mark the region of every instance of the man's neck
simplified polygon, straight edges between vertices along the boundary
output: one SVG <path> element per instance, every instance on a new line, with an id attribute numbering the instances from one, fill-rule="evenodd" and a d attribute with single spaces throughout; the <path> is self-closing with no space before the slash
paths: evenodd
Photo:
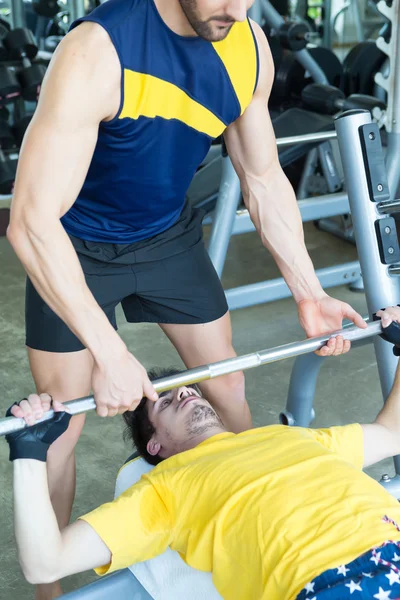
<path id="1" fill-rule="evenodd" d="M 223 427 L 216 426 L 206 430 L 204 433 L 195 434 L 187 440 L 187 442 L 182 450 L 183 451 L 189 450 L 194 448 L 203 442 L 219 434 L 223 433 L 227 433 L 227 430 Z"/>
<path id="2" fill-rule="evenodd" d="M 184 13 L 178 0 L 153 0 L 160 16 L 168 27 L 175 33 L 181 36 L 198 37 L 188 21 Z"/>

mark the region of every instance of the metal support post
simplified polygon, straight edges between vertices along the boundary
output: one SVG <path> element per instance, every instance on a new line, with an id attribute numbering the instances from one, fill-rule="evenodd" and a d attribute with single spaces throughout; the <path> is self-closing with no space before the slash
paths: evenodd
<path id="1" fill-rule="evenodd" d="M 388 269 L 389 265 L 382 258 L 382 249 L 378 240 L 379 220 L 387 218 L 379 214 L 377 202 L 389 199 L 378 125 L 372 123 L 369 111 L 354 110 L 346 112 L 336 120 L 336 127 L 353 224 L 369 313 L 370 317 L 380 308 L 397 304 L 400 296 L 399 278 L 390 276 Z M 390 347 L 380 338 L 375 338 L 374 343 L 378 368 L 384 401 L 389 395 L 393 382 L 398 360 L 394 356 Z M 395 457 L 396 473 L 400 474 L 400 464 L 399 457 Z"/>
<path id="2" fill-rule="evenodd" d="M 72 23 L 76 20 L 84 16 L 86 11 L 85 12 L 85 7 L 84 0 L 70 0 L 69 3 L 70 19 L 70 23 Z"/>
<path id="3" fill-rule="evenodd" d="M 211 260 L 220 278 L 221 278 L 225 262 L 229 244 L 236 218 L 236 213 L 241 197 L 241 191 L 239 179 L 228 156 L 224 156 L 223 160 L 222 175 L 217 202 L 214 214 L 212 227 L 208 250 Z"/>
<path id="4" fill-rule="evenodd" d="M 308 427 L 315 416 L 313 404 L 318 376 L 321 368 L 326 358 L 313 354 L 299 356 L 294 363 L 292 370 L 287 401 L 286 408 L 280 415 L 280 419 L 281 423 L 291 426 L 295 426 Z"/>
<path id="5" fill-rule="evenodd" d="M 12 29 L 18 28 L 22 28 L 26 27 L 26 22 L 25 15 L 24 4 L 23 0 L 10 0 L 10 13 L 11 25 Z"/>
<path id="6" fill-rule="evenodd" d="M 260 0 L 255 0 L 254 4 L 252 6 L 249 10 L 248 12 L 248 16 L 254 21 L 260 25 L 262 24 L 262 8 Z"/>

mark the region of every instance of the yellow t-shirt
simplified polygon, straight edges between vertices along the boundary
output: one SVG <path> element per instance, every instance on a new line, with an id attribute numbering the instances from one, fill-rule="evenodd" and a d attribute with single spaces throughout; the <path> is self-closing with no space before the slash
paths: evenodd
<path id="1" fill-rule="evenodd" d="M 93 527 L 112 552 L 112 563 L 97 570 L 98 574 L 104 574 L 156 556 L 169 546 L 180 553 L 188 564 L 200 570 L 212 572 L 215 586 L 225 600 L 293 600 L 305 584 L 326 570 L 349 562 L 371 548 L 389 539 L 400 539 L 400 535 L 394 527 L 381 519 L 385 515 L 400 523 L 400 505 L 379 484 L 362 472 L 363 456 L 363 434 L 360 425 L 354 425 L 317 430 L 287 427 L 279 425 L 254 429 L 240 434 L 222 433 L 207 440 L 195 448 L 168 459 L 152 470 L 116 500 L 100 507 L 82 518 Z"/>

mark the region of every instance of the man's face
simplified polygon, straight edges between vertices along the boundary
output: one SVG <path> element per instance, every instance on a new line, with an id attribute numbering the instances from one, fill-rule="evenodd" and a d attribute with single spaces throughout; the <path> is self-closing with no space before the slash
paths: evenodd
<path id="1" fill-rule="evenodd" d="M 179 0 L 182 9 L 191 26 L 197 35 L 210 42 L 215 42 L 223 40 L 228 34 L 233 24 L 237 21 L 244 21 L 246 17 L 246 13 L 249 8 L 253 4 L 254 0 Z"/>
<path id="2" fill-rule="evenodd" d="M 154 455 L 159 454 L 163 459 L 193 447 L 193 441 L 211 429 L 222 427 L 222 422 L 208 401 L 201 397 L 195 389 L 183 386 L 161 394 L 155 403 L 147 402 L 148 415 L 156 431 L 152 438 L 148 443 L 147 448 L 150 454 Z"/>

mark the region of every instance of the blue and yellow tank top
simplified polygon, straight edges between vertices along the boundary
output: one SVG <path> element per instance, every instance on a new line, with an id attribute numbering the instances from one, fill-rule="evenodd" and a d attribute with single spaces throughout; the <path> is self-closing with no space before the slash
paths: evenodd
<path id="1" fill-rule="evenodd" d="M 86 179 L 75 203 L 61 220 L 68 233 L 85 240 L 115 243 L 130 243 L 150 238 L 167 229 L 177 221 L 184 205 L 186 192 L 199 165 L 205 157 L 213 140 L 243 113 L 251 101 L 257 84 L 258 62 L 257 44 L 249 20 L 235 23 L 224 41 L 212 43 L 198 37 L 183 37 L 173 32 L 162 19 L 153 0 L 108 0 L 87 16 L 75 22 L 72 28 L 84 21 L 95 21 L 107 31 L 118 53 L 122 70 L 120 107 L 116 116 L 110 121 L 100 123 L 97 143 Z"/>

